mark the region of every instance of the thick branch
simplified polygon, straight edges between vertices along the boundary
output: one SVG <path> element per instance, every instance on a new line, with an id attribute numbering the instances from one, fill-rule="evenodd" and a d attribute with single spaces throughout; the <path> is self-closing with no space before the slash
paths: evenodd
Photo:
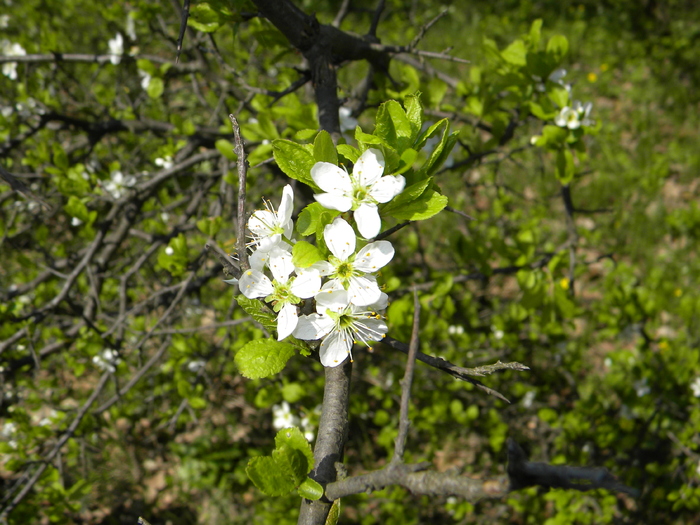
<path id="1" fill-rule="evenodd" d="M 336 367 L 325 367 L 325 386 L 322 413 L 314 453 L 314 468 L 309 476 L 324 486 L 336 480 L 336 473 L 335 462 L 342 462 L 344 445 L 347 436 L 349 392 L 352 367 L 352 362 L 348 359 L 345 363 Z M 332 503 L 324 499 L 315 501 L 303 500 L 301 505 L 298 523 L 306 525 L 324 525 Z"/>

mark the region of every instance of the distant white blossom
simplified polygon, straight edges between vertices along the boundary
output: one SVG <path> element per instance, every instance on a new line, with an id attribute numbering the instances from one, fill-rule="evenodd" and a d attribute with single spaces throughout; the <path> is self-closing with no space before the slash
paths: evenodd
<path id="1" fill-rule="evenodd" d="M 156 158 L 154 162 L 156 166 L 162 167 L 164 169 L 170 169 L 174 164 L 173 160 L 171 156 L 167 156 L 163 158 Z"/>
<path id="2" fill-rule="evenodd" d="M 0 54 L 7 56 L 22 56 L 26 55 L 26 51 L 20 44 L 11 42 L 4 39 L 0 41 Z M 17 80 L 17 70 L 16 72 L 17 62 L 7 62 L 2 65 L 2 73 L 12 80 Z"/>
<path id="3" fill-rule="evenodd" d="M 121 171 L 114 171 L 111 175 L 111 179 L 105 182 L 103 186 L 106 191 L 115 199 L 121 198 L 125 191 L 136 184 L 136 178 L 133 176 L 124 176 Z"/>
<path id="4" fill-rule="evenodd" d="M 128 37 L 133 41 L 137 38 L 135 30 L 135 19 L 130 14 L 127 15 L 126 22 L 126 26 L 125 31 Z"/>
<path id="5" fill-rule="evenodd" d="M 352 116 L 352 111 L 350 108 L 342 106 L 339 110 L 340 128 L 341 132 L 350 131 L 354 131 L 358 124 L 358 120 Z"/>
<path id="6" fill-rule="evenodd" d="M 97 366 L 103 370 L 113 373 L 116 371 L 116 367 L 121 361 L 116 351 L 111 349 L 105 349 L 100 353 L 96 356 L 93 357 L 93 363 Z"/>
<path id="7" fill-rule="evenodd" d="M 122 56 L 124 52 L 124 41 L 122 35 L 117 32 L 116 36 L 108 41 L 109 52 L 110 58 L 110 62 L 114 65 L 118 65 L 121 61 Z"/>
<path id="8" fill-rule="evenodd" d="M 582 126 L 589 126 L 593 124 L 593 121 L 588 117 L 592 108 L 592 104 L 590 101 L 584 105 L 579 101 L 574 101 L 572 107 L 565 106 L 555 118 L 556 125 L 567 128 L 572 130 L 577 129 Z"/>
<path id="9" fill-rule="evenodd" d="M 698 376 L 691 384 L 690 386 L 694 397 L 700 397 L 700 376 Z"/>
<path id="10" fill-rule="evenodd" d="M 286 428 L 296 427 L 300 422 L 300 418 L 292 413 L 290 405 L 285 400 L 281 404 L 277 404 L 272 406 L 273 418 L 273 428 L 280 430 Z"/>

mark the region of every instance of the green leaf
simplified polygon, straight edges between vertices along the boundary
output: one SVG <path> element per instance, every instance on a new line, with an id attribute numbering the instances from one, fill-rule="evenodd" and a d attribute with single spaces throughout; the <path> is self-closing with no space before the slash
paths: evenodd
<path id="1" fill-rule="evenodd" d="M 152 99 L 157 99 L 161 97 L 164 91 L 164 82 L 162 78 L 156 77 L 152 77 L 150 81 L 146 90 L 148 96 Z"/>
<path id="2" fill-rule="evenodd" d="M 295 267 L 302 268 L 307 268 L 317 262 L 325 259 L 325 258 L 319 249 L 315 246 L 305 241 L 299 241 L 294 246 L 292 252 L 292 260 Z"/>
<path id="3" fill-rule="evenodd" d="M 420 98 L 420 93 L 416 93 L 415 95 L 410 95 L 405 98 L 404 104 L 406 115 L 412 129 L 411 138 L 414 141 L 420 132 L 422 125 L 422 118 L 423 110 Z"/>
<path id="4" fill-rule="evenodd" d="M 557 155 L 556 168 L 555 173 L 558 180 L 563 184 L 569 184 L 573 179 L 575 172 L 575 168 L 573 154 L 569 148 L 558 151 Z"/>
<path id="5" fill-rule="evenodd" d="M 301 485 L 299 486 L 298 491 L 299 496 L 311 500 L 316 500 L 320 499 L 323 495 L 323 487 L 319 483 L 312 479 L 307 477 Z"/>
<path id="6" fill-rule="evenodd" d="M 543 22 L 542 19 L 536 19 L 531 25 L 530 31 L 528 36 L 531 49 L 536 49 L 541 37 L 541 30 Z"/>
<path id="7" fill-rule="evenodd" d="M 417 199 L 425 192 L 426 188 L 430 185 L 432 178 L 428 178 L 426 179 L 422 179 L 406 188 L 392 200 L 381 207 L 382 215 L 394 216 L 394 212 L 401 209 L 411 202 Z"/>
<path id="8" fill-rule="evenodd" d="M 283 429 L 278 432 L 275 437 L 275 442 L 276 448 L 281 448 L 283 445 L 297 450 L 303 454 L 306 459 L 306 470 L 304 471 L 304 475 L 312 470 L 314 462 L 313 452 L 309 443 L 306 439 L 301 431 L 295 427 Z"/>
<path id="9" fill-rule="evenodd" d="M 273 339 L 255 340 L 248 343 L 236 353 L 234 360 L 242 375 L 250 379 L 257 379 L 271 376 L 281 371 L 285 366 L 287 362 L 294 354 L 294 346 L 290 344 L 277 341 Z"/>
<path id="10" fill-rule="evenodd" d="M 547 44 L 546 49 L 547 54 L 552 57 L 552 58 L 557 64 L 565 57 L 568 52 L 569 46 L 568 41 L 566 37 L 562 35 L 556 35 L 551 37 Z"/>
<path id="11" fill-rule="evenodd" d="M 557 106 L 561 108 L 569 104 L 569 94 L 567 90 L 563 87 L 559 86 L 551 86 L 547 91 L 547 95 L 550 100 Z"/>
<path id="12" fill-rule="evenodd" d="M 341 504 L 341 499 L 336 499 L 333 503 L 326 519 L 325 525 L 337 525 L 339 520 Z"/>
<path id="13" fill-rule="evenodd" d="M 229 141 L 225 139 L 218 139 L 215 143 L 216 148 L 223 156 L 232 161 L 236 161 L 238 157 L 234 151 L 234 145 Z"/>
<path id="14" fill-rule="evenodd" d="M 267 329 L 271 331 L 276 330 L 276 322 L 274 314 L 257 299 L 250 299 L 241 294 L 235 297 L 239 306 L 255 320 Z"/>
<path id="15" fill-rule="evenodd" d="M 400 220 L 425 220 L 435 215 L 445 208 L 448 202 L 448 198 L 434 190 L 429 189 L 418 199 L 403 207 L 399 210 L 395 211 L 392 216 Z"/>
<path id="16" fill-rule="evenodd" d="M 350 161 L 350 162 L 355 163 L 359 157 L 360 157 L 361 153 L 358 149 L 346 144 L 339 144 L 337 148 L 338 153 Z"/>
<path id="17" fill-rule="evenodd" d="M 335 165 L 338 165 L 338 158 L 335 146 L 330 135 L 327 131 L 323 130 L 318 133 L 314 142 L 313 155 L 317 162 L 328 162 Z"/>
<path id="18" fill-rule="evenodd" d="M 299 215 L 297 222 L 296 228 L 300 235 L 305 236 L 312 235 L 324 227 L 341 213 L 335 210 L 329 210 L 323 207 L 320 203 L 314 202 L 307 206 Z"/>
<path id="19" fill-rule="evenodd" d="M 217 235 L 223 224 L 223 218 L 219 216 L 217 217 L 211 217 L 205 218 L 200 220 L 196 223 L 199 230 L 206 235 L 213 238 Z"/>
<path id="20" fill-rule="evenodd" d="M 268 456 L 254 457 L 250 460 L 246 468 L 246 473 L 256 487 L 268 496 L 283 496 L 295 489 L 296 485 L 279 466 L 275 458 Z"/>
<path id="21" fill-rule="evenodd" d="M 272 452 L 272 456 L 276 463 L 279 469 L 283 471 L 293 482 L 295 487 L 299 486 L 304 480 L 308 471 L 308 462 L 306 457 L 303 452 L 285 444 L 281 444 Z M 293 429 L 283 429 L 281 432 L 287 431 Z"/>
<path id="22" fill-rule="evenodd" d="M 527 49 L 523 40 L 517 39 L 501 52 L 501 57 L 508 63 L 518 66 L 524 66 L 528 63 L 526 59 L 527 53 Z"/>
<path id="23" fill-rule="evenodd" d="M 70 196 L 68 202 L 64 206 L 64 210 L 67 214 L 71 216 L 79 219 L 84 222 L 89 222 L 89 213 L 87 207 L 80 199 L 75 196 Z"/>
<path id="24" fill-rule="evenodd" d="M 306 147 L 284 139 L 278 139 L 273 141 L 273 154 L 276 162 L 281 170 L 288 176 L 310 186 L 315 189 L 317 188 L 310 174 L 310 170 L 316 162 L 315 158 Z"/>
<path id="25" fill-rule="evenodd" d="M 377 113 L 375 130 L 374 134 L 382 139 L 384 143 L 391 146 L 399 152 L 402 151 L 411 145 L 413 132 L 410 122 L 404 110 L 398 102 L 391 100 L 381 105 Z"/>

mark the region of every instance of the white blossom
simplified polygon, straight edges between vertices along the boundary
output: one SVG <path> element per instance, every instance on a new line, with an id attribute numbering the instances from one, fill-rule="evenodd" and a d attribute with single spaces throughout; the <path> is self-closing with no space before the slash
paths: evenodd
<path id="1" fill-rule="evenodd" d="M 341 132 L 350 131 L 354 131 L 358 124 L 357 118 L 352 117 L 352 110 L 349 108 L 344 106 L 339 108 L 339 112 L 340 128 Z"/>
<path id="2" fill-rule="evenodd" d="M 693 393 L 694 398 L 695 397 L 700 397 L 700 376 L 699 376 L 695 378 L 695 380 L 691 383 L 690 387 Z"/>
<path id="3" fill-rule="evenodd" d="M 278 312 L 277 322 L 278 340 L 282 340 L 291 334 L 297 326 L 298 320 L 297 304 L 303 299 L 310 298 L 319 292 L 321 284 L 321 278 L 319 272 L 314 269 L 305 270 L 297 269 L 293 266 L 291 253 L 277 246 L 270 251 L 267 265 L 273 276 L 274 280 L 270 280 L 261 270 L 253 267 L 243 273 L 238 283 L 241 293 L 250 299 L 257 298 L 265 298 L 266 302 L 272 303 L 274 311 Z M 291 274 L 296 271 L 297 275 L 290 278 Z"/>
<path id="4" fill-rule="evenodd" d="M 582 126 L 589 126 L 593 124 L 592 120 L 588 118 L 593 105 L 590 101 L 584 105 L 579 101 L 574 101 L 572 107 L 565 106 L 555 118 L 556 125 L 567 128 L 572 130 L 577 129 Z"/>
<path id="5" fill-rule="evenodd" d="M 277 404 L 272 406 L 273 418 L 273 428 L 280 430 L 286 428 L 296 427 L 300 422 L 299 418 L 296 415 L 292 414 L 290 406 L 285 400 L 281 404 Z"/>
<path id="6" fill-rule="evenodd" d="M 109 53 L 110 57 L 110 61 L 113 65 L 117 65 L 120 63 L 122 56 L 124 52 L 124 43 L 122 35 L 117 32 L 116 36 L 108 41 Z"/>
<path id="7" fill-rule="evenodd" d="M 351 226 L 343 219 L 339 217 L 324 228 L 324 239 L 332 255 L 329 260 L 316 263 L 313 267 L 319 270 L 322 275 L 326 275 L 332 278 L 324 286 L 320 293 L 328 293 L 338 290 L 347 290 L 352 303 L 358 306 L 364 306 L 372 304 L 379 300 L 381 294 L 375 278 L 372 274 L 379 270 L 391 261 L 395 252 L 392 244 L 388 241 L 380 240 L 366 245 L 355 254 L 356 236 Z"/>
<path id="8" fill-rule="evenodd" d="M 405 179 L 402 175 L 390 176 L 382 176 L 385 166 L 385 162 L 382 152 L 376 149 L 368 149 L 356 160 L 352 175 L 332 163 L 324 162 L 318 162 L 311 168 L 311 175 L 314 181 L 325 193 L 315 194 L 314 198 L 325 207 L 343 212 L 353 210 L 360 234 L 369 239 L 374 237 L 380 232 L 381 224 L 377 204 L 388 202 L 402 191 L 405 186 Z"/>
<path id="9" fill-rule="evenodd" d="M 290 240 L 293 228 L 291 217 L 293 209 L 293 191 L 290 185 L 286 185 L 283 190 L 283 195 L 278 209 L 276 212 L 269 201 L 265 201 L 266 209 L 254 212 L 248 222 L 248 227 L 252 234 L 253 238 L 253 246 L 264 252 L 269 251 L 282 242 L 283 237 Z"/>
<path id="10" fill-rule="evenodd" d="M 111 179 L 103 184 L 104 189 L 115 199 L 119 199 L 124 194 L 125 190 L 135 185 L 137 179 L 133 176 L 124 176 L 121 171 L 114 171 L 111 175 Z"/>
<path id="11" fill-rule="evenodd" d="M 0 41 L 0 54 L 7 56 L 22 56 L 26 55 L 26 51 L 20 44 L 11 42 L 4 39 Z M 2 65 L 2 73 L 12 80 L 17 80 L 17 70 L 16 72 L 17 62 L 7 62 Z"/>
<path id="12" fill-rule="evenodd" d="M 113 373 L 116 371 L 116 367 L 121 361 L 116 351 L 111 349 L 105 349 L 100 353 L 96 356 L 93 357 L 93 363 L 97 366 L 103 370 Z"/>
<path id="13" fill-rule="evenodd" d="M 294 333 L 295 337 L 305 340 L 315 340 L 323 338 L 319 351 L 321 363 L 327 367 L 335 367 L 342 363 L 349 355 L 352 359 L 351 350 L 354 343 L 358 342 L 369 346 L 371 342 L 380 340 L 386 335 L 388 328 L 381 316 L 375 311 L 386 307 L 386 294 L 381 294 L 379 308 L 359 307 L 351 303 L 349 293 L 343 290 L 338 290 L 331 294 L 321 294 L 316 297 L 316 305 L 317 313 L 300 317 L 297 327 Z"/>

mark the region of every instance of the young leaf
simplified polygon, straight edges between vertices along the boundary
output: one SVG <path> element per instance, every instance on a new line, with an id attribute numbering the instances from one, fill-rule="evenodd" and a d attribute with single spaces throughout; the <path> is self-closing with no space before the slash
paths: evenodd
<path id="1" fill-rule="evenodd" d="M 267 495 L 272 496 L 282 496 L 287 494 L 293 490 L 296 486 L 293 480 L 286 475 L 279 466 L 274 457 L 268 456 L 253 457 L 249 462 L 246 468 L 246 473 L 257 488 Z"/>
<path id="2" fill-rule="evenodd" d="M 248 343 L 236 353 L 234 360 L 240 371 L 243 376 L 252 379 L 268 377 L 277 373 L 283 369 L 287 362 L 294 354 L 294 346 L 290 344 L 277 341 L 273 339 L 255 340 Z"/>
<path id="3" fill-rule="evenodd" d="M 268 309 L 257 299 L 250 299 L 241 294 L 235 297 L 239 306 L 255 320 L 267 329 L 271 331 L 276 330 L 276 320 L 274 314 Z"/>
<path id="4" fill-rule="evenodd" d="M 313 156 L 317 162 L 328 162 L 335 165 L 338 165 L 338 158 L 335 146 L 330 135 L 327 131 L 323 130 L 318 133 L 314 142 Z"/>
<path id="5" fill-rule="evenodd" d="M 566 37 L 562 35 L 556 35 L 551 37 L 547 44 L 546 49 L 547 54 L 551 56 L 556 63 L 558 63 L 565 57 L 568 52 L 569 46 L 568 41 Z"/>
<path id="6" fill-rule="evenodd" d="M 306 457 L 303 452 L 285 444 L 284 443 L 272 452 L 272 456 L 280 470 L 293 481 L 295 487 L 300 485 L 304 480 L 308 471 L 308 462 Z M 282 429 L 285 430 L 292 430 L 290 429 Z"/>
<path id="7" fill-rule="evenodd" d="M 294 246 L 292 252 L 292 260 L 295 267 L 300 268 L 307 268 L 319 261 L 324 260 L 324 256 L 317 247 L 305 241 L 298 241 Z"/>
<path id="8" fill-rule="evenodd" d="M 288 176 L 312 187 L 317 188 L 310 174 L 310 170 L 316 162 L 313 156 L 306 147 L 284 139 L 278 139 L 273 141 L 273 154 L 276 162 L 280 169 Z"/>
<path id="9" fill-rule="evenodd" d="M 526 60 L 527 50 L 523 41 L 519 39 L 517 39 L 501 52 L 501 57 L 507 62 L 516 66 L 525 66 L 527 62 Z"/>
<path id="10" fill-rule="evenodd" d="M 303 498 L 313 500 L 317 500 L 321 498 L 323 494 L 323 487 L 319 483 L 312 479 L 307 477 L 298 488 L 298 494 Z"/>
<path id="11" fill-rule="evenodd" d="M 411 127 L 412 132 L 411 135 L 411 139 L 413 142 L 420 132 L 422 125 L 422 114 L 423 112 L 420 100 L 420 93 L 416 93 L 415 95 L 408 95 L 404 101 L 404 104 L 406 115 Z"/>
<path id="12" fill-rule="evenodd" d="M 303 453 L 307 461 L 307 470 L 303 473 L 306 474 L 312 470 L 314 462 L 313 452 L 308 442 L 300 430 L 295 427 L 283 429 L 278 432 L 275 437 L 275 442 L 276 448 L 280 448 L 284 445 L 295 449 Z"/>

